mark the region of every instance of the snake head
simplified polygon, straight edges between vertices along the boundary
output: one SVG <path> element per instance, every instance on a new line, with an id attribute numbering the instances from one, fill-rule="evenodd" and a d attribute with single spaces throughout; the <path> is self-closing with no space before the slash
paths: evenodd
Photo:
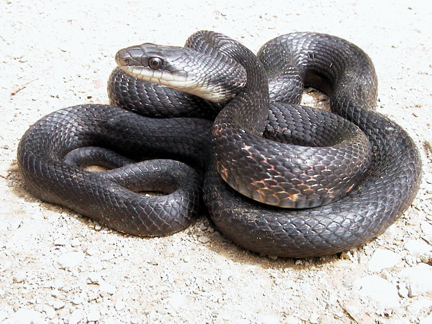
<path id="1" fill-rule="evenodd" d="M 195 95 L 213 102 L 218 102 L 222 103 L 226 102 L 233 97 L 245 86 L 247 77 L 245 69 L 238 63 L 229 57 L 222 55 L 208 55 L 187 47 L 162 46 L 148 43 L 130 47 L 118 51 L 115 58 L 118 65 L 124 72 L 138 79 L 158 84 Z"/>

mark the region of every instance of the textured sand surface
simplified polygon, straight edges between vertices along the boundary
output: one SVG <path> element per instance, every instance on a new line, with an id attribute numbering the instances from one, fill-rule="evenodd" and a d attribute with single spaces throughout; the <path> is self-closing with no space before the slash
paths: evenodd
<path id="1" fill-rule="evenodd" d="M 370 323 L 432 323 L 432 178 L 431 174 L 432 72 L 432 4 L 426 1 L 276 1 L 110 1 L 4 1 L 0 1 L 0 110 L 2 114 L 0 133 L 0 323 Z M 310 260 L 274 259 L 256 255 L 237 247 L 222 237 L 204 217 L 187 230 L 166 238 L 142 239 L 120 235 L 68 210 L 39 201 L 26 192 L 17 169 L 16 150 L 20 138 L 27 128 L 41 117 L 57 109 L 83 103 L 107 103 L 106 81 L 115 64 L 113 57 L 118 49 L 143 42 L 182 45 L 189 35 L 202 29 L 218 31 L 240 41 L 254 51 L 271 38 L 293 31 L 317 31 L 343 37 L 360 46 L 370 55 L 376 67 L 379 80 L 378 111 L 392 118 L 408 131 L 420 150 L 424 167 L 424 176 L 420 191 L 411 208 L 383 235 L 366 245 L 340 255 Z"/>

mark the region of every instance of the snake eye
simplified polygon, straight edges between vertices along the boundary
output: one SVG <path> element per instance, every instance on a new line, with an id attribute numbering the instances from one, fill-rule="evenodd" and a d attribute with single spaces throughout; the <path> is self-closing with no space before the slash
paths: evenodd
<path id="1" fill-rule="evenodd" d="M 151 58 L 149 58 L 148 62 L 148 66 L 152 69 L 156 70 L 160 68 L 161 67 L 163 62 L 162 59 L 155 57 Z"/>

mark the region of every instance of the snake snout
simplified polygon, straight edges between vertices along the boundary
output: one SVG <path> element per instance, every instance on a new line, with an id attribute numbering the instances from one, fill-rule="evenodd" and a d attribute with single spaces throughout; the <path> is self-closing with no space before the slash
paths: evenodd
<path id="1" fill-rule="evenodd" d="M 121 49 L 123 50 L 118 51 L 115 56 L 115 60 L 118 66 L 128 66 L 130 63 L 130 57 L 126 50 L 125 49 Z"/>
<path id="2" fill-rule="evenodd" d="M 143 47 L 145 45 L 150 45 L 148 44 L 142 44 L 144 45 L 135 46 L 127 48 L 122 49 L 117 52 L 115 56 L 115 60 L 119 67 L 144 67 L 148 66 L 146 57 L 147 55 Z"/>

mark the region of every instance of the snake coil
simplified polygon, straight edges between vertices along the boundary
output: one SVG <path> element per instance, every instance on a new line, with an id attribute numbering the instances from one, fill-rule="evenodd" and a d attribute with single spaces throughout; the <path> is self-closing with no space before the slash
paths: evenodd
<path id="1" fill-rule="evenodd" d="M 375 71 L 369 57 L 358 47 L 338 37 L 314 33 L 296 33 L 280 36 L 267 43 L 256 56 L 241 44 L 221 34 L 203 31 L 191 35 L 182 51 L 163 52 L 158 46 L 148 44 L 124 50 L 116 59 L 123 64 L 111 74 L 109 95 L 112 105 L 85 105 L 70 107 L 51 113 L 32 126 L 22 138 L 18 150 L 19 168 L 29 190 L 38 198 L 68 207 L 121 232 L 142 236 L 168 235 L 187 227 L 199 215 L 202 196 L 215 225 L 225 236 L 242 247 L 262 254 L 298 258 L 320 256 L 340 252 L 368 241 L 385 231 L 410 205 L 417 192 L 421 175 L 421 162 L 415 144 L 400 126 L 374 110 L 377 90 Z M 338 115 L 298 105 L 304 86 L 313 86 L 329 95 L 332 111 Z M 211 81 L 189 82 L 192 77 L 201 78 L 208 69 L 210 75 L 222 71 L 216 79 L 225 79 L 230 88 L 219 101 L 208 88 Z M 142 65 L 144 59 L 146 65 L 134 77 L 123 72 L 131 65 Z M 84 168 L 92 164 L 103 165 L 111 170 L 94 173 Z M 169 64 L 186 64 L 182 73 L 174 72 Z M 163 196 L 147 197 L 141 191 L 163 192 Z M 225 77 L 227 71 L 236 71 L 233 79 Z"/>

